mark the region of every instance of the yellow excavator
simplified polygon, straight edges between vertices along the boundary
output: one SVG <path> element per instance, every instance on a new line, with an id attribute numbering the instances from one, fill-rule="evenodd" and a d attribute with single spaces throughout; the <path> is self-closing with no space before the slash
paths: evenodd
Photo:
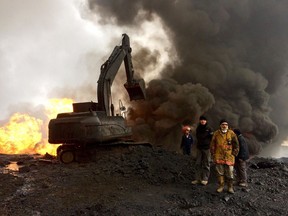
<path id="1" fill-rule="evenodd" d="M 111 101 L 111 87 L 115 77 L 123 61 L 125 66 L 127 81 L 124 85 L 128 93 L 130 100 L 145 100 L 145 83 L 143 79 L 134 79 L 134 71 L 132 62 L 130 42 L 129 38 L 127 34 L 122 34 L 122 44 L 115 47 L 109 58 L 102 64 L 97 89 L 97 94 L 98 102 L 89 102 L 73 103 L 73 112 L 67 113 L 59 113 L 55 119 L 51 119 L 48 127 L 49 131 L 48 136 L 48 140 L 50 144 L 61 144 L 57 149 L 57 158 L 63 163 L 70 163 L 77 160 L 77 155 L 90 148 L 95 146 L 99 146 L 125 144 L 129 145 L 134 143 L 131 141 L 132 131 L 131 127 L 127 127 L 126 120 L 122 115 L 115 115 L 113 103 Z"/>

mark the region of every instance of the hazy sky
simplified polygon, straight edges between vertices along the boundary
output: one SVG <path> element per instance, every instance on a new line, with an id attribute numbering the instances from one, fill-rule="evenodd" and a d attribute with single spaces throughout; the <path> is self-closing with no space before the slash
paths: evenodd
<path id="1" fill-rule="evenodd" d="M 37 0 L 17 1 L 1 0 L 0 5 L 0 67 L 1 75 L 0 84 L 2 88 L 0 99 L 0 109 L 2 114 L 0 119 L 4 119 L 12 113 L 16 111 L 21 111 L 21 107 L 20 103 L 28 103 L 33 105 L 44 103 L 48 98 L 55 97 L 67 97 L 82 101 L 97 100 L 96 91 L 97 82 L 101 66 L 109 56 L 115 46 L 120 44 L 122 33 L 127 33 L 131 38 L 132 46 L 136 43 L 140 44 L 148 40 L 156 33 L 146 33 L 143 29 L 157 26 L 156 22 L 153 23 L 144 21 L 140 24 L 137 31 L 130 32 L 129 27 L 119 27 L 112 22 L 104 24 L 100 24 L 98 20 L 100 18 L 95 14 L 91 14 L 88 8 L 86 1 L 82 0 Z M 167 54 L 170 44 L 164 42 L 162 46 L 158 45 L 159 50 L 162 50 L 163 56 L 163 62 L 168 60 Z M 159 70 L 163 67 L 159 63 L 157 68 L 150 68 L 150 72 L 147 72 L 147 77 L 152 76 L 152 72 Z M 154 40 L 158 40 L 166 36 L 160 28 Z M 154 39 L 150 39 L 152 44 Z"/>

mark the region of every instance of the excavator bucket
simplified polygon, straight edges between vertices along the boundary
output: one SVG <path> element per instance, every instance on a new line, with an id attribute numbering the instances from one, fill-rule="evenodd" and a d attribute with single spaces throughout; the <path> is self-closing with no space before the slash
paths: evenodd
<path id="1" fill-rule="evenodd" d="M 131 101 L 134 100 L 141 100 L 146 98 L 145 85 L 145 83 L 143 79 L 139 79 L 141 80 L 134 80 L 134 82 L 129 84 L 128 82 L 124 84 L 124 86 L 126 89 L 129 95 Z"/>

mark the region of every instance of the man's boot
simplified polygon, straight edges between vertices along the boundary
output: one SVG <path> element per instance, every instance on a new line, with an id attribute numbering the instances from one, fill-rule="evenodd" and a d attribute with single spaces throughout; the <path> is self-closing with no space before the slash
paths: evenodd
<path id="1" fill-rule="evenodd" d="M 224 176 L 220 176 L 218 177 L 218 181 L 219 187 L 218 185 L 217 192 L 219 193 L 223 192 L 224 188 Z"/>
<path id="2" fill-rule="evenodd" d="M 233 180 L 231 179 L 229 179 L 228 184 L 228 192 L 232 194 L 234 194 L 233 184 Z"/>

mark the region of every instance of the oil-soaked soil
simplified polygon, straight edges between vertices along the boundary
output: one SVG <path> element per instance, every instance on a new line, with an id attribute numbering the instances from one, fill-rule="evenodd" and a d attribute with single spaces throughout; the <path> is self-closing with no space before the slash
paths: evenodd
<path id="1" fill-rule="evenodd" d="M 1 169 L 0 178 L 0 216 L 43 216 L 110 215 L 124 216 L 131 215 L 139 216 L 158 215 L 271 215 L 288 215 L 288 162 L 287 158 L 277 159 L 254 158 L 250 160 L 248 170 L 249 184 L 248 188 L 241 188 L 235 185 L 235 194 L 229 194 L 225 191 L 219 195 L 216 191 L 217 186 L 213 166 L 208 186 L 192 185 L 195 169 L 193 158 L 179 154 L 149 147 L 138 146 L 130 147 L 129 151 L 110 150 L 99 152 L 88 161 L 79 163 L 63 164 L 52 158 L 35 155 L 0 155 L 0 165 Z"/>

